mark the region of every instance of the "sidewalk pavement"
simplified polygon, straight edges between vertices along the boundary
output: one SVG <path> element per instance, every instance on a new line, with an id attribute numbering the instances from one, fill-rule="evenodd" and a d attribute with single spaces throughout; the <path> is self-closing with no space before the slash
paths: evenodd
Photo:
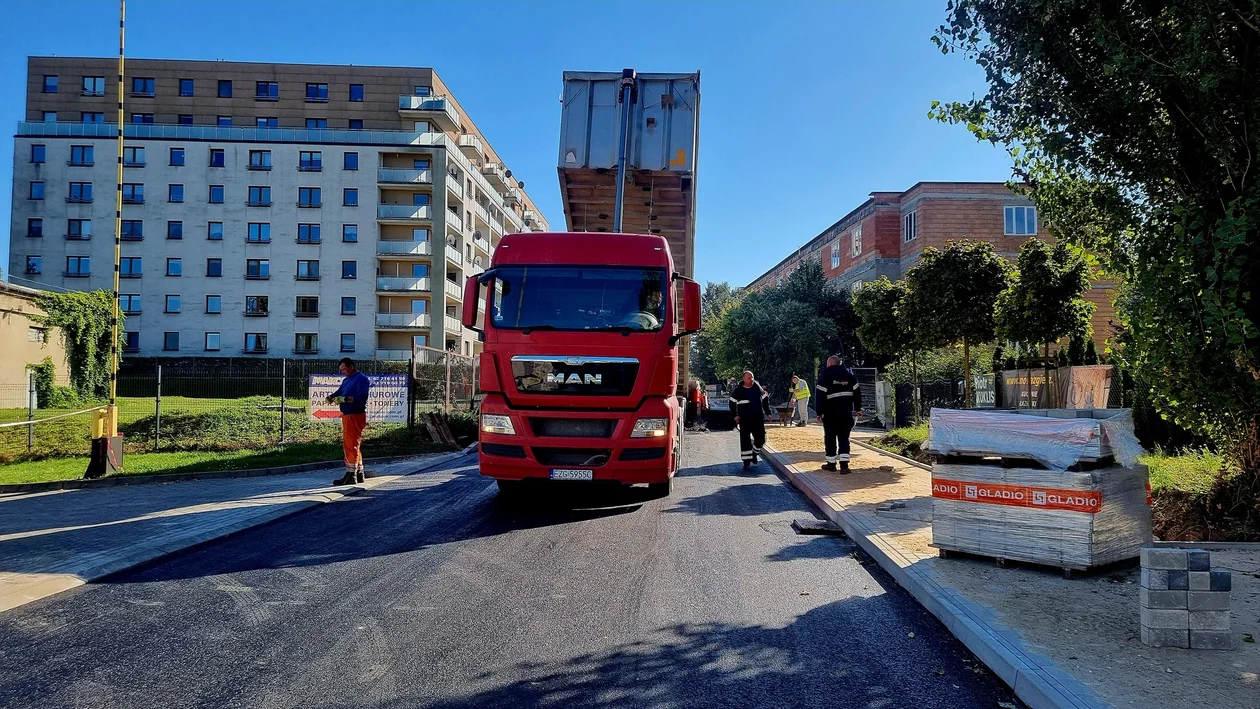
<path id="1" fill-rule="evenodd" d="M 854 445 L 851 475 L 822 472 L 822 433 L 820 427 L 768 429 L 769 461 L 896 579 L 1033 708 L 1136 707 L 1155 709 L 1178 707 L 1260 707 L 1260 646 L 1243 638 L 1260 638 L 1260 545 L 1199 545 L 1212 551 L 1212 564 L 1233 570 L 1232 625 L 1238 649 L 1231 651 L 1198 651 L 1146 648 L 1139 638 L 1139 574 L 1135 564 L 1066 581 L 1059 570 L 1028 566 L 1001 569 L 981 558 L 939 558 L 931 543 L 931 473 L 886 455 Z M 854 432 L 857 439 L 874 437 L 872 433 Z"/>
<path id="2" fill-rule="evenodd" d="M 414 457 L 373 466 L 377 475 L 356 486 L 334 487 L 329 483 L 345 471 L 339 466 L 299 474 L 177 482 L 0 495 L 0 613 L 158 558 L 384 484 L 401 476 L 419 472 L 464 455 L 460 452 Z"/>

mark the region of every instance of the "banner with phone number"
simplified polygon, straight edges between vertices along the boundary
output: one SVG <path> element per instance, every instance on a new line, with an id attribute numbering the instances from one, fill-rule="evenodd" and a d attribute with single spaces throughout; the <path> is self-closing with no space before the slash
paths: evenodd
<path id="1" fill-rule="evenodd" d="M 367 375 L 371 384 L 366 407 L 368 423 L 405 423 L 407 419 L 407 374 L 390 374 L 386 375 Z M 340 375 L 309 375 L 308 400 L 309 419 L 313 421 L 335 421 L 342 417 L 338 405 L 327 403 L 325 399 L 335 393 L 345 378 Z"/>

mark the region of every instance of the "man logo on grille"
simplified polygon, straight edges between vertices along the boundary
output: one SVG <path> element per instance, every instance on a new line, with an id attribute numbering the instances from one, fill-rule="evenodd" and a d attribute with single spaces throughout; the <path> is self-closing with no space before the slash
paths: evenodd
<path id="1" fill-rule="evenodd" d="M 598 386 L 602 384 L 602 374 L 589 374 L 581 375 L 574 373 L 566 375 L 562 373 L 548 373 L 546 376 L 546 383 L 551 384 L 584 385 L 593 385 Z"/>

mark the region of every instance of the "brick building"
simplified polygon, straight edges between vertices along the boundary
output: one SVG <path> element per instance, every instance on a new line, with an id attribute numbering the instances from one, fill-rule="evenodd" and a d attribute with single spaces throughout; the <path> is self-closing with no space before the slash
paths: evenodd
<path id="1" fill-rule="evenodd" d="M 996 251 L 1014 262 L 1024 241 L 1033 237 L 1054 241 L 1029 199 L 1011 192 L 1003 183 L 920 182 L 903 192 L 873 192 L 867 200 L 753 281 L 747 287 L 754 290 L 774 286 L 807 259 L 819 259 L 830 281 L 853 292 L 882 275 L 897 281 L 918 261 L 925 247 L 942 247 L 950 240 L 980 240 L 992 243 Z M 1097 305 L 1092 321 L 1094 338 L 1100 351 L 1112 334 L 1115 311 L 1112 301 L 1114 284 L 1098 280 L 1084 297 Z"/>

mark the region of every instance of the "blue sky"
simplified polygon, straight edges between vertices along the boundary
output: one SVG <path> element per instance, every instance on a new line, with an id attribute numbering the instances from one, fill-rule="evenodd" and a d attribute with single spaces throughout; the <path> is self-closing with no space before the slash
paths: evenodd
<path id="1" fill-rule="evenodd" d="M 564 225 L 556 173 L 562 71 L 571 70 L 701 71 L 701 141 L 697 185 L 697 278 L 744 285 L 861 202 L 871 191 L 904 189 L 921 180 L 1005 180 L 1010 174 L 1008 157 L 957 128 L 927 120 L 930 101 L 966 98 L 985 89 L 980 69 L 959 57 L 941 55 L 929 38 L 945 15 L 945 1 L 819 2 L 517 2 L 352 2 L 131 0 L 128 4 L 128 55 L 149 58 L 431 66 L 436 69 L 556 229 Z M 0 122 L 10 137 L 22 115 L 26 55 L 115 56 L 117 3 L 110 0 L 23 2 L 7 1 L 0 41 Z M 8 216 L 11 194 L 12 139 L 0 140 L 0 212 Z M 0 248 L 8 251 L 7 230 L 0 230 Z"/>

